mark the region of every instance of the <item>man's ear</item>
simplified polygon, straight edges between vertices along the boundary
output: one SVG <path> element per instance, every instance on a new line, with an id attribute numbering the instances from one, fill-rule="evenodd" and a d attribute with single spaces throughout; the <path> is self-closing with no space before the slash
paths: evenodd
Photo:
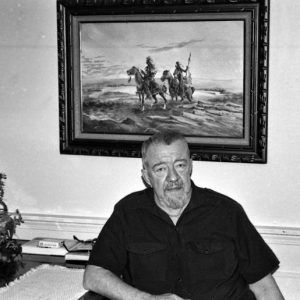
<path id="1" fill-rule="evenodd" d="M 146 186 L 151 187 L 151 183 L 149 177 L 148 172 L 144 167 L 141 171 L 142 175 L 142 178 L 144 182 L 146 185 Z"/>
<path id="2" fill-rule="evenodd" d="M 190 172 L 190 176 L 192 176 L 193 168 L 193 161 L 190 157 L 190 170 L 191 168 Z"/>

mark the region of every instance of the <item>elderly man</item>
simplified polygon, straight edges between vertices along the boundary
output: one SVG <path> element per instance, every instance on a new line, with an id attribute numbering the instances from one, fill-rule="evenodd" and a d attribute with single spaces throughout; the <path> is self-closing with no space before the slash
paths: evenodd
<path id="1" fill-rule="evenodd" d="M 277 300 L 283 298 L 271 274 L 278 267 L 279 261 L 254 228 L 240 205 L 230 198 L 208 189 L 198 187 L 191 181 L 192 163 L 187 142 L 182 136 L 175 132 L 157 133 L 142 144 L 142 177 L 149 187 L 144 190 L 130 194 L 116 204 L 114 211 L 100 233 L 92 252 L 84 277 L 84 287 L 111 299 L 152 299 L 156 300 L 173 299 L 216 299 L 225 300 L 268 299 Z"/>

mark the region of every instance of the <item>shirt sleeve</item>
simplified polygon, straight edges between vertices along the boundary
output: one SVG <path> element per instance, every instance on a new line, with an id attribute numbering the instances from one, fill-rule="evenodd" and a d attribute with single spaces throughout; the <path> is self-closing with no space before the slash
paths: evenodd
<path id="1" fill-rule="evenodd" d="M 279 265 L 279 261 L 271 249 L 266 243 L 253 225 L 248 218 L 245 212 L 240 205 L 235 219 L 235 226 L 237 234 L 237 240 L 236 240 L 239 259 L 239 269 L 241 274 L 249 284 L 253 283 L 258 281 L 270 273 L 274 272 Z"/>
<path id="2" fill-rule="evenodd" d="M 118 276 L 120 276 L 124 267 L 126 263 L 126 250 L 124 244 L 124 232 L 122 227 L 122 223 L 121 212 L 115 208 L 114 211 L 103 227 L 93 248 L 90 256 L 88 264 L 98 266 L 106 269 L 112 272 Z"/>

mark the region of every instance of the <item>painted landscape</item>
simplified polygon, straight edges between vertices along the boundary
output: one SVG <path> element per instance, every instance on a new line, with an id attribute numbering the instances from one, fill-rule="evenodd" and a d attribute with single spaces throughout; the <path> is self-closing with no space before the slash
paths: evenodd
<path id="1" fill-rule="evenodd" d="M 244 24 L 240 21 L 198 21 L 166 22 L 165 20 L 152 22 L 138 22 L 118 22 L 84 23 L 81 27 L 81 101 L 82 113 L 80 122 L 83 133 L 116 134 L 149 134 L 162 129 L 175 129 L 188 136 L 202 137 L 239 138 L 243 137 L 244 111 L 243 94 Z M 145 70 L 147 57 L 151 57 L 156 69 L 155 79 L 157 83 L 162 84 L 160 79 L 164 70 L 168 70 L 173 74 L 176 62 L 180 62 L 186 69 L 187 65 L 192 78 L 192 85 L 195 89 L 192 100 L 175 101 L 166 93 L 167 104 L 165 110 L 163 98 L 157 96 L 158 102 L 149 99 L 145 99 L 145 110 L 141 109 L 134 78 L 129 83 L 127 71 L 134 66 L 141 70 Z"/>

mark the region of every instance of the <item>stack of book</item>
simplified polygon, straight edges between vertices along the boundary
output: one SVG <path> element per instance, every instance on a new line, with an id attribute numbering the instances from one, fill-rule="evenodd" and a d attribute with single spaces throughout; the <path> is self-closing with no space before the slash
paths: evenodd
<path id="1" fill-rule="evenodd" d="M 38 237 L 26 242 L 22 246 L 22 254 L 27 254 L 48 255 L 55 256 L 64 257 L 66 264 L 83 265 L 88 261 L 90 252 L 92 249 L 93 243 L 81 241 L 77 239 L 62 239 L 50 238 Z"/>

